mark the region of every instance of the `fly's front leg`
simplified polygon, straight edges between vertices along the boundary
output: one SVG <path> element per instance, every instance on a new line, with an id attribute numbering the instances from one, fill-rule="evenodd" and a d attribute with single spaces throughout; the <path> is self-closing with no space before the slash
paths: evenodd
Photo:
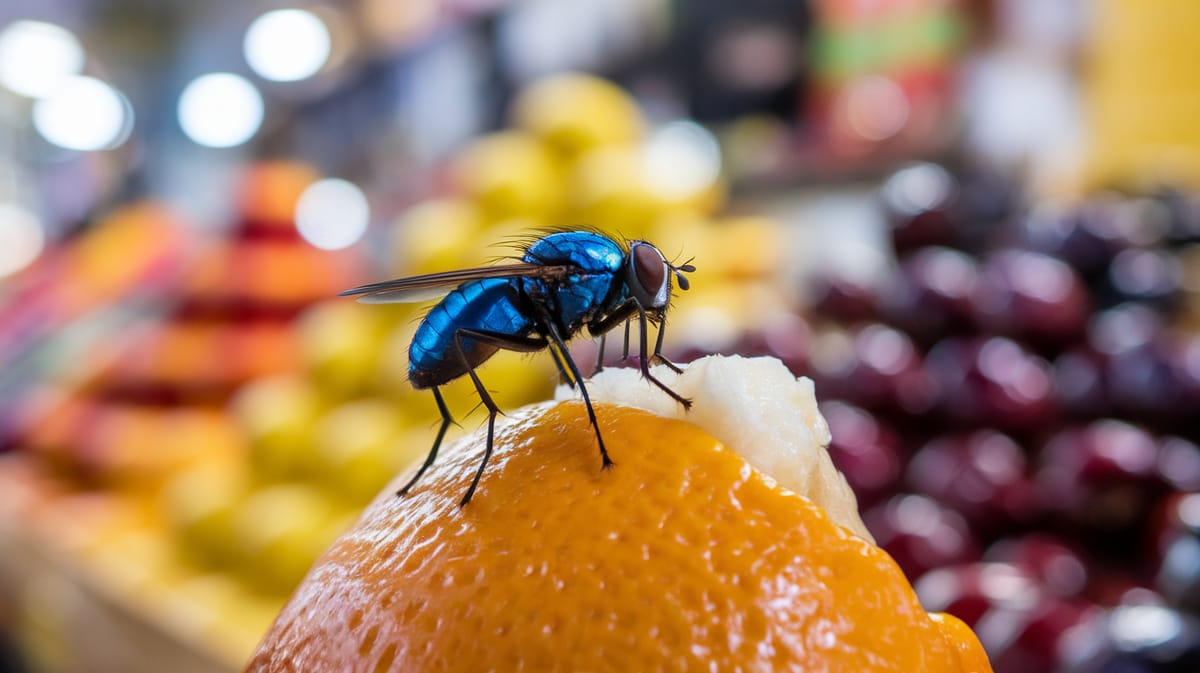
<path id="1" fill-rule="evenodd" d="M 665 392 L 685 408 L 689 409 L 691 405 L 691 400 L 683 397 L 671 389 L 651 374 L 649 370 L 647 319 L 645 311 L 635 299 L 628 299 L 620 305 L 609 315 L 589 326 L 589 331 L 593 333 L 604 333 L 614 328 L 619 322 L 624 321 L 628 331 L 629 323 L 634 313 L 638 315 L 640 330 L 640 345 L 641 349 L 639 363 L 643 377 Z"/>
<path id="2" fill-rule="evenodd" d="M 682 369 L 662 355 L 661 351 L 663 346 L 665 331 L 665 327 L 666 323 L 664 318 L 659 324 L 655 348 L 650 360 L 663 364 L 678 374 L 682 374 Z"/>
<path id="3" fill-rule="evenodd" d="M 639 316 L 640 340 L 639 364 L 643 377 L 658 387 L 683 406 L 685 410 L 690 409 L 692 404 L 692 400 L 678 394 L 651 374 L 649 370 L 648 343 L 648 321 L 644 310 L 641 305 L 635 302 L 635 306 Z"/>

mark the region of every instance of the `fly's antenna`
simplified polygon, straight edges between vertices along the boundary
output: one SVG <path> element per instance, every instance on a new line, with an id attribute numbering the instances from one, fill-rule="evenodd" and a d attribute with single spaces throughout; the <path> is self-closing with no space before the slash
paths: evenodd
<path id="1" fill-rule="evenodd" d="M 690 290 L 690 283 L 684 273 L 691 273 L 696 271 L 696 267 L 690 263 L 695 259 L 692 257 L 682 264 L 677 266 L 668 262 L 668 266 L 674 274 L 679 288 L 684 291 Z"/>

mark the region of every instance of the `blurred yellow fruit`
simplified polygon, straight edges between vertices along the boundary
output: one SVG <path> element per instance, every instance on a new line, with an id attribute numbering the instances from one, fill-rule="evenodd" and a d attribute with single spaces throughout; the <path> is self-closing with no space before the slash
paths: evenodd
<path id="1" fill-rule="evenodd" d="M 394 224 L 390 232 L 390 267 L 396 276 L 424 274 L 449 270 L 461 267 L 478 265 L 480 260 L 467 258 L 466 254 L 476 249 L 483 222 L 478 208 L 468 201 L 460 199 L 434 199 L 413 206 Z"/>
<path id="2" fill-rule="evenodd" d="M 184 549 L 196 558 L 210 565 L 227 566 L 236 561 L 236 551 L 234 547 L 233 514 L 244 498 L 247 491 L 247 481 L 243 471 L 219 465 L 202 465 L 179 473 L 168 483 L 163 493 L 162 508 Z"/>
<path id="3" fill-rule="evenodd" d="M 185 610 L 189 610 L 202 641 L 234 666 L 240 666 L 252 653 L 257 642 L 264 635 L 285 601 L 279 595 L 264 595 L 251 591 L 234 576 L 223 573 L 213 573 L 195 577 L 179 586 L 176 598 Z"/>
<path id="4" fill-rule="evenodd" d="M 711 262 L 724 252 L 714 245 L 713 228 L 711 220 L 694 212 L 686 211 L 670 211 L 656 221 L 648 233 L 647 239 L 657 246 L 669 260 L 677 264 L 692 258 L 697 270 L 688 276 L 693 287 L 712 275 Z"/>
<path id="5" fill-rule="evenodd" d="M 511 115 L 516 126 L 536 134 L 565 157 L 574 158 L 582 153 L 599 147 L 634 143 L 642 136 L 644 125 L 641 113 L 632 97 L 619 87 L 611 82 L 585 74 L 563 74 L 542 79 L 525 88 L 517 97 Z"/>
<path id="6" fill-rule="evenodd" d="M 475 200 L 488 219 L 497 220 L 515 217 L 528 217 L 550 221 L 555 220 L 563 204 L 563 170 L 559 161 L 540 140 L 529 134 L 517 131 L 503 131 L 479 138 L 466 148 L 454 161 L 453 169 L 456 182 L 465 195 Z"/>
<path id="7" fill-rule="evenodd" d="M 88 559 L 88 567 L 92 574 L 107 590 L 143 608 L 154 609 L 157 601 L 174 586 L 197 572 L 196 568 L 185 559 L 169 530 L 159 527 L 152 527 L 118 537 Z"/>
<path id="8" fill-rule="evenodd" d="M 38 529 L 49 532 L 57 545 L 82 558 L 104 553 L 119 538 L 161 525 L 161 517 L 155 512 L 154 503 L 144 498 L 111 491 L 96 490 L 89 492 L 66 494 L 49 499 L 39 511 Z"/>
<path id="9" fill-rule="evenodd" d="M 721 255 L 714 255 L 708 264 L 728 277 L 740 279 L 767 279 L 780 272 L 786 260 L 784 256 L 786 251 L 795 249 L 785 238 L 785 229 L 768 217 L 742 216 L 724 218 L 714 221 L 711 235 L 713 239 L 713 249 L 721 251 Z"/>
<path id="10" fill-rule="evenodd" d="M 251 382 L 240 389 L 231 403 L 232 411 L 249 436 L 251 465 L 258 476 L 265 480 L 290 480 L 305 476 L 313 461 L 312 434 L 323 406 L 319 392 L 310 380 L 300 375 L 281 375 Z"/>
<path id="11" fill-rule="evenodd" d="M 420 321 L 419 316 L 399 323 L 386 336 L 380 351 L 380 359 L 377 374 L 381 387 L 388 392 L 402 397 L 408 394 L 412 389 L 408 379 L 409 348 Z M 397 411 L 412 418 L 403 405 L 397 405 Z"/>
<path id="12" fill-rule="evenodd" d="M 649 187 L 646 178 L 644 157 L 640 149 L 633 147 L 612 147 L 590 151 L 582 156 L 576 164 L 571 183 L 572 211 L 572 224 L 598 227 L 606 231 L 617 232 L 628 238 L 644 238 L 653 223 L 661 216 L 664 204 Z"/>
<path id="13" fill-rule="evenodd" d="M 380 347 L 387 330 L 386 312 L 375 306 L 367 306 L 347 299 L 331 301 L 314 307 L 304 314 L 299 323 L 299 333 L 303 359 L 307 368 L 323 395 L 333 398 L 345 398 L 360 394 L 370 388 L 374 381 Z"/>
<path id="14" fill-rule="evenodd" d="M 412 457 L 399 453 L 404 429 L 394 403 L 381 398 L 368 398 L 346 403 L 332 409 L 321 418 L 315 429 L 315 457 L 318 463 L 315 467 L 322 483 L 338 496 L 351 504 L 362 505 L 369 501 Z"/>
<path id="15" fill-rule="evenodd" d="M 305 484 L 286 484 L 270 486 L 254 492 L 236 507 L 233 518 L 233 539 L 239 554 L 238 567 L 254 588 L 265 592 L 284 593 L 294 589 L 311 565 L 348 522 L 340 510 L 317 487 Z"/>

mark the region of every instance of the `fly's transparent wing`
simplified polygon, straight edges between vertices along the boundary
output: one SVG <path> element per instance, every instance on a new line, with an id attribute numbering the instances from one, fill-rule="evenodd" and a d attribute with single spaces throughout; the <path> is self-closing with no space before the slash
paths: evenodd
<path id="1" fill-rule="evenodd" d="M 413 303 L 438 298 L 467 282 L 493 278 L 522 277 L 533 277 L 548 281 L 562 280 L 578 269 L 574 266 L 564 265 L 551 266 L 525 263 L 519 263 L 466 269 L 402 278 L 369 284 L 341 292 L 338 296 L 357 296 L 359 301 L 365 303 Z"/>

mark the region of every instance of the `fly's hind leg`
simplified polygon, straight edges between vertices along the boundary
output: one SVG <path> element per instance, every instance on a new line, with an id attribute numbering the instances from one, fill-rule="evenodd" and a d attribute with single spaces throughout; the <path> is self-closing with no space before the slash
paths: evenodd
<path id="1" fill-rule="evenodd" d="M 449 426 L 453 423 L 453 419 L 448 410 L 440 391 L 434 386 L 432 392 L 442 417 L 442 422 L 432 446 L 425 460 L 414 476 L 401 488 L 397 492 L 397 496 L 405 496 L 435 461 L 440 445 Z"/>
<path id="2" fill-rule="evenodd" d="M 475 366 L 470 362 L 462 343 L 464 338 L 503 349 L 524 352 L 532 352 L 546 347 L 546 340 L 539 338 L 520 337 L 491 332 L 467 329 L 460 329 L 455 332 L 454 341 L 459 355 L 466 367 L 467 372 L 476 388 L 482 403 L 489 412 L 486 446 L 483 458 L 466 493 L 460 502 L 460 506 L 465 506 L 471 499 L 479 483 L 491 456 L 493 449 L 495 418 L 501 412 L 475 371 Z"/>

